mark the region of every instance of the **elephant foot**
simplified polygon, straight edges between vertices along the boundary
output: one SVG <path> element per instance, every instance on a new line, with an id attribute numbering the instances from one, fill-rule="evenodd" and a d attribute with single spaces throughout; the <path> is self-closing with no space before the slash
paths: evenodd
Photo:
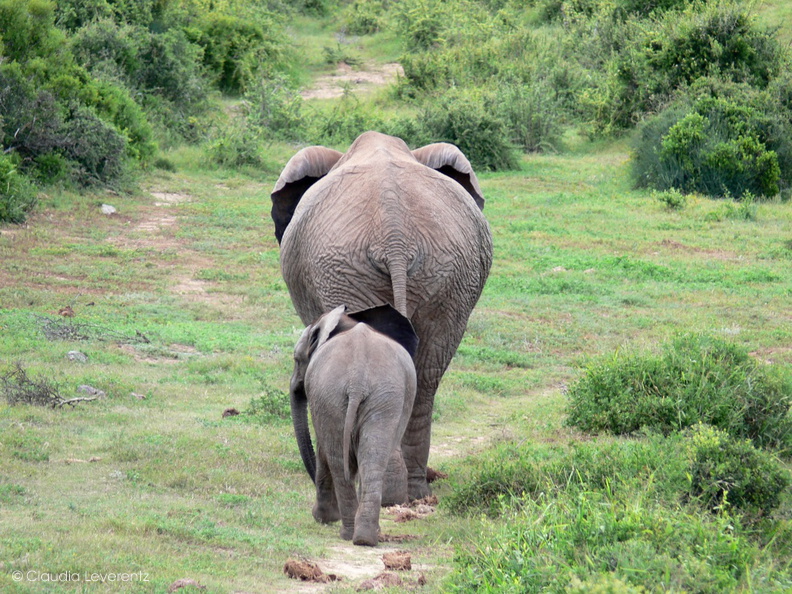
<path id="1" fill-rule="evenodd" d="M 312 513 L 315 520 L 319 523 L 326 524 L 333 523 L 341 519 L 339 511 L 337 507 L 327 504 L 321 504 L 317 502 L 314 506 Z"/>
<path id="2" fill-rule="evenodd" d="M 354 531 L 354 526 L 350 526 L 342 525 L 341 529 L 340 534 L 341 539 L 348 541 L 353 539 Z"/>
<path id="3" fill-rule="evenodd" d="M 378 526 L 368 527 L 356 526 L 352 540 L 354 545 L 367 546 L 376 546 L 378 542 L 379 529 Z"/>
<path id="4" fill-rule="evenodd" d="M 429 496 L 433 493 L 430 488 L 425 477 L 420 478 L 422 479 L 410 479 L 408 483 L 408 490 L 409 500 L 412 501 L 419 500 Z"/>

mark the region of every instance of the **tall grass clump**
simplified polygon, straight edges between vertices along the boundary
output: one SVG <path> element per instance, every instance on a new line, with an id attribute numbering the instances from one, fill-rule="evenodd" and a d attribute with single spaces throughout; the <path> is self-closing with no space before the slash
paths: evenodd
<path id="1" fill-rule="evenodd" d="M 18 171 L 16 163 L 8 156 L 0 155 L 0 222 L 21 223 L 25 221 L 28 213 L 35 206 L 37 193 L 35 187 Z"/>
<path id="2" fill-rule="evenodd" d="M 663 347 L 660 355 L 643 355 L 619 353 L 594 361 L 568 391 L 567 423 L 584 431 L 629 434 L 644 428 L 670 433 L 701 423 L 712 425 L 738 438 L 747 438 L 760 447 L 770 447 L 788 451 L 792 445 L 792 419 L 789 413 L 792 402 L 792 379 L 759 365 L 743 348 L 713 337 L 699 334 L 680 335 Z"/>

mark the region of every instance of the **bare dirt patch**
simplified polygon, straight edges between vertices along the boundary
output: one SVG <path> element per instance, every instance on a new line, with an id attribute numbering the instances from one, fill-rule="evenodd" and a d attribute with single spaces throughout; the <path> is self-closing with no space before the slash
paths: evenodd
<path id="1" fill-rule="evenodd" d="M 376 88 L 395 82 L 398 76 L 404 75 L 401 65 L 397 63 L 389 63 L 379 66 L 368 64 L 360 68 L 354 68 L 341 61 L 334 73 L 328 75 L 320 76 L 311 87 L 302 91 L 301 96 L 305 99 L 329 99 L 341 97 L 344 93 L 346 87 L 357 91 L 368 92 Z"/>

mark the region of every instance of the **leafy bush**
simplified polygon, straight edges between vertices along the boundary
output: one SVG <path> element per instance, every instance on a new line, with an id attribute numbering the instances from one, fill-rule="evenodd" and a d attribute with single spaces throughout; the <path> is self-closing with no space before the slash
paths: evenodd
<path id="1" fill-rule="evenodd" d="M 792 420 L 788 414 L 792 403 L 792 382 L 789 377 L 774 376 L 754 361 L 743 348 L 703 335 L 681 335 L 665 346 L 660 356 L 617 355 L 594 362 L 569 389 L 568 424 L 590 432 L 606 431 L 618 434 L 630 434 L 644 427 L 668 433 L 681 430 L 701 422 L 724 430 L 734 437 L 751 439 L 758 447 L 788 448 L 792 446 Z"/>
<path id="2" fill-rule="evenodd" d="M 376 33 L 383 27 L 384 13 L 383 1 L 379 0 L 353 0 L 344 10 L 342 17 L 346 32 L 351 35 L 364 35 Z"/>
<path id="3" fill-rule="evenodd" d="M 778 506 L 781 494 L 790 484 L 789 474 L 771 454 L 755 448 L 749 440 L 735 439 L 725 432 L 709 426 L 698 424 L 691 429 L 688 444 L 688 455 L 690 459 L 691 495 L 698 498 L 709 509 L 726 509 L 733 507 L 764 515 Z"/>
<path id="4" fill-rule="evenodd" d="M 687 203 L 687 196 L 675 188 L 672 188 L 668 190 L 660 192 L 653 192 L 653 197 L 666 206 L 669 210 L 680 210 L 684 209 Z"/>
<path id="5" fill-rule="evenodd" d="M 510 141 L 510 132 L 505 122 L 497 116 L 493 98 L 481 92 L 450 91 L 437 100 L 428 102 L 423 111 L 421 119 L 428 138 L 433 142 L 448 142 L 457 145 L 467 157 L 475 169 L 496 171 L 518 169 L 519 165 L 514 146 Z"/>
<path id="6" fill-rule="evenodd" d="M 203 49 L 203 63 L 218 88 L 226 93 L 237 94 L 244 92 L 257 76 L 263 76 L 283 59 L 283 50 L 278 38 L 280 32 L 273 20 L 261 15 L 255 20 L 226 14 L 210 13 L 199 22 L 200 30 L 191 30 L 195 40 Z"/>
<path id="7" fill-rule="evenodd" d="M 270 78 L 264 78 L 259 83 L 252 86 L 245 95 L 248 105 L 247 121 L 249 125 L 260 129 L 266 138 L 288 141 L 295 141 L 303 139 L 306 129 L 306 117 L 302 110 L 303 104 L 302 98 L 291 82 L 285 76 L 275 75 Z"/>
<path id="8" fill-rule="evenodd" d="M 695 432 L 667 437 L 651 435 L 638 439 L 573 443 L 569 449 L 558 446 L 502 444 L 485 453 L 468 459 L 449 471 L 454 480 L 453 491 L 440 501 L 451 513 L 471 515 L 471 522 L 484 510 L 490 517 L 478 530 L 477 546 L 460 548 L 455 559 L 455 568 L 445 585 L 450 591 L 517 592 L 569 591 L 639 592 L 655 590 L 660 583 L 666 590 L 713 592 L 736 590 L 750 581 L 755 589 L 792 580 L 788 567 L 789 551 L 766 574 L 747 573 L 745 568 L 777 557 L 760 540 L 785 529 L 783 523 L 769 520 L 743 527 L 759 513 L 771 512 L 786 481 L 778 463 L 746 442 L 733 439 L 721 432 L 715 432 L 726 453 L 709 452 L 713 442 Z M 699 502 L 712 509 L 703 493 L 717 493 L 727 481 L 745 486 L 744 497 L 712 514 L 702 514 Z M 745 460 L 748 470 L 741 472 L 738 461 Z M 765 528 L 768 535 L 756 537 Z"/>
<path id="9" fill-rule="evenodd" d="M 21 223 L 25 221 L 28 213 L 34 206 L 36 202 L 36 191 L 34 186 L 23 176 L 19 173 L 15 164 L 10 157 L 0 154 L 0 222 Z"/>
<path id="10" fill-rule="evenodd" d="M 250 418 L 264 425 L 276 423 L 281 423 L 291 418 L 291 413 L 288 394 L 280 390 L 268 387 L 266 387 L 263 394 L 250 400 L 248 407 L 243 412 L 243 416 Z"/>
<path id="11" fill-rule="evenodd" d="M 502 84 L 497 91 L 495 101 L 495 110 L 506 126 L 511 142 L 528 152 L 543 152 L 560 148 L 561 130 L 560 107 L 550 91 L 540 80 L 531 85 L 515 84 Z"/>
<path id="12" fill-rule="evenodd" d="M 449 20 L 448 7 L 439 0 L 405 0 L 397 4 L 393 14 L 400 37 L 405 41 L 407 52 L 423 51 L 431 49 L 444 41 L 443 34 Z"/>
<path id="13" fill-rule="evenodd" d="M 757 196 L 774 196 L 792 177 L 792 113 L 777 101 L 771 93 L 756 90 L 750 87 L 711 79 L 701 80 L 663 112 L 643 126 L 635 147 L 632 174 L 636 185 L 664 190 L 675 188 L 687 193 L 695 191 L 715 196 L 729 195 L 739 197 L 748 192 Z"/>
<path id="14" fill-rule="evenodd" d="M 571 23 L 569 42 L 580 62 L 590 74 L 590 82 L 579 97 L 579 111 L 591 125 L 590 132 L 595 135 L 610 134 L 631 128 L 646 115 L 660 111 L 677 92 L 702 78 L 711 77 L 764 89 L 783 71 L 788 57 L 772 33 L 761 29 L 752 18 L 746 5 L 730 0 L 707 3 L 692 2 L 686 9 L 658 13 L 650 18 L 631 16 L 625 19 L 592 17 Z"/>

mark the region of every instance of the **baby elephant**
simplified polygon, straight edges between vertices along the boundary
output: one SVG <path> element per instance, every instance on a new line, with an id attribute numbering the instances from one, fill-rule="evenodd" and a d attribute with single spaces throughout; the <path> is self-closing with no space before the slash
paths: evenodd
<path id="1" fill-rule="evenodd" d="M 292 411 L 298 443 L 304 462 L 316 485 L 316 501 L 312 514 L 318 522 L 327 523 L 342 519 L 341 537 L 358 545 L 376 546 L 378 540 L 380 508 L 383 502 L 383 483 L 391 494 L 394 484 L 403 489 L 402 503 L 407 501 L 407 471 L 401 458 L 400 443 L 410 417 L 416 392 L 416 374 L 412 358 L 417 347 L 418 339 L 410 322 L 390 305 L 385 305 L 347 315 L 345 306 L 341 306 L 322 316 L 304 331 L 295 348 L 295 364 L 291 384 Z M 316 468 L 312 469 L 308 463 L 313 459 L 309 433 L 304 419 L 306 398 L 310 407 L 317 443 Z M 355 486 L 355 478 L 359 478 L 359 501 Z"/>

